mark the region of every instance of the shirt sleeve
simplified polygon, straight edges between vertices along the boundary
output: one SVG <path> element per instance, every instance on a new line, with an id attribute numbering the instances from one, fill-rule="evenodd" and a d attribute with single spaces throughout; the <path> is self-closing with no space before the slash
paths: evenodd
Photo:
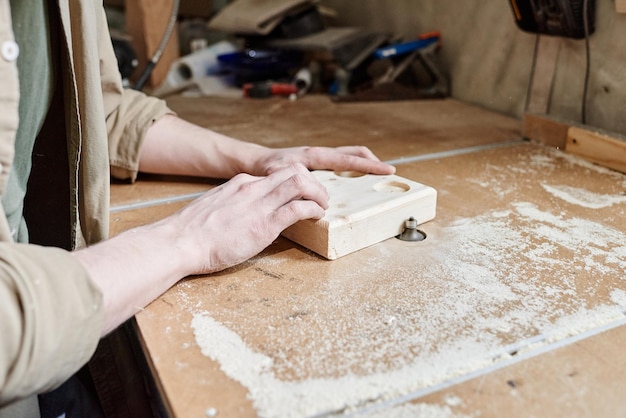
<path id="1" fill-rule="evenodd" d="M 135 180 L 138 172 L 139 158 L 139 150 L 147 130 L 155 121 L 166 114 L 175 114 L 167 106 L 163 100 L 145 95 L 143 92 L 123 88 L 119 71 L 105 17 L 104 10 L 102 10 L 99 23 L 100 27 L 100 43 L 99 47 L 100 55 L 100 69 L 109 143 L 109 157 L 112 175 L 117 178 Z"/>
<path id="2" fill-rule="evenodd" d="M 25 397 L 55 388 L 80 369 L 94 353 L 100 337 L 104 319 L 104 312 L 101 290 L 93 283 L 84 267 L 68 252 L 55 248 L 2 242 L 0 246 L 0 324 L 0 407 Z"/>

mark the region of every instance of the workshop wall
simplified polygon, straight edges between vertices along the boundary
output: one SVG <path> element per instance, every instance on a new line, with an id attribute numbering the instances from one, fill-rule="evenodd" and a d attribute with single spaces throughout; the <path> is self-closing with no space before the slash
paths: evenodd
<path id="1" fill-rule="evenodd" d="M 353 3 L 339 0 L 326 0 L 322 3 L 338 11 L 338 24 L 366 27 L 401 35 L 409 39 L 423 32 L 438 30 L 442 33 L 443 47 L 440 53 L 441 64 L 451 78 L 451 92 L 453 97 L 502 113 L 518 117 L 523 115 L 536 35 L 522 32 L 517 27 L 507 0 L 488 1 L 474 0 L 395 0 L 391 2 L 383 0 L 361 0 L 356 8 Z M 626 97 L 626 14 L 617 14 L 613 0 L 597 0 L 596 32 L 590 37 L 591 57 L 591 70 L 587 103 L 587 124 L 593 126 L 626 134 L 626 118 L 622 115 Z M 585 40 L 564 39 L 559 53 L 549 114 L 574 121 L 580 121 L 585 69 Z"/>

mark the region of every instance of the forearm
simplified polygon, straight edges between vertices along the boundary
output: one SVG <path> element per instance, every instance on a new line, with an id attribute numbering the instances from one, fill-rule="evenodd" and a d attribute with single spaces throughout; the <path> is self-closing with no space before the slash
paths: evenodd
<path id="1" fill-rule="evenodd" d="M 284 229 L 302 219 L 321 218 L 328 205 L 328 193 L 303 166 L 296 164 L 265 177 L 257 177 L 244 174 L 236 176 L 228 182 L 210 190 L 177 212 L 158 222 L 130 230 L 94 246 L 77 251 L 73 254 L 83 265 L 93 281 L 102 291 L 105 316 L 104 334 L 115 328 L 164 292 L 181 278 L 195 274 L 206 274 L 230 267 L 246 260 L 271 244 Z"/>
<path id="2" fill-rule="evenodd" d="M 295 163 L 301 163 L 310 170 L 326 169 L 330 170 L 353 171 L 376 174 L 393 174 L 395 168 L 380 161 L 368 148 L 360 146 L 344 146 L 335 148 L 308 146 L 285 148 L 270 148 L 249 142 L 241 141 L 189 123 L 172 115 L 166 115 L 150 127 L 144 139 L 140 154 L 139 171 L 154 173 L 197 176 L 219 178 L 229 178 L 240 173 L 246 173 L 258 176 L 264 176 Z"/>
<path id="3" fill-rule="evenodd" d="M 251 163 L 261 154 L 268 153 L 268 148 L 259 145 L 238 140 L 187 122 L 173 115 L 166 115 L 160 119 L 148 130 L 140 153 L 139 170 L 148 173 L 197 176 L 217 178 L 229 178 L 241 172 L 252 172 Z"/>
<path id="4" fill-rule="evenodd" d="M 171 232 L 174 226 L 161 222 L 156 224 L 145 226 L 130 230 L 99 244 L 72 253 L 83 265 L 93 281 L 102 291 L 105 317 L 102 335 L 106 335 L 163 293 L 177 281 L 186 275 L 185 263 L 188 257 L 184 250 L 178 245 L 175 233 Z"/>

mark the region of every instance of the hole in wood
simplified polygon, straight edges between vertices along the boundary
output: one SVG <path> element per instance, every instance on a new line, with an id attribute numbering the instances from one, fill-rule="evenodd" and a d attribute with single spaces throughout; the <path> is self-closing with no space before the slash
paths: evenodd
<path id="1" fill-rule="evenodd" d="M 394 181 L 389 182 L 381 182 L 374 185 L 374 189 L 379 192 L 394 193 L 402 193 L 406 192 L 410 190 L 410 186 L 405 183 Z"/>
<path id="2" fill-rule="evenodd" d="M 363 173 L 355 171 L 335 171 L 334 174 L 340 177 L 349 178 L 355 178 L 360 177 L 365 175 L 365 173 Z"/>

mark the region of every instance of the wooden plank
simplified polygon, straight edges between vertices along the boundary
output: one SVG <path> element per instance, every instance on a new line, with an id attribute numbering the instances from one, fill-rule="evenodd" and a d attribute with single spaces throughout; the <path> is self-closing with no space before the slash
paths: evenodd
<path id="1" fill-rule="evenodd" d="M 137 55 L 138 63 L 138 69 L 133 75 L 132 80 L 136 81 L 157 49 L 165 32 L 171 13 L 173 0 L 127 0 L 126 5 L 126 28 L 132 39 L 133 46 Z M 156 87 L 160 85 L 166 77 L 171 63 L 179 57 L 178 38 L 176 26 L 158 63 L 155 67 L 148 81 L 147 86 Z"/>
<path id="2" fill-rule="evenodd" d="M 597 164 L 626 173 L 626 140 L 615 133 L 590 128 L 564 119 L 544 114 L 525 113 L 522 131 L 522 136 L 534 142 L 563 149 L 567 152 L 584 158 Z"/>
<path id="3" fill-rule="evenodd" d="M 565 148 L 569 129 L 572 125 L 572 122 L 567 121 L 544 114 L 525 113 L 522 130 L 522 136 L 534 142 L 559 148 Z"/>
<path id="4" fill-rule="evenodd" d="M 603 133 L 577 127 L 571 127 L 568 132 L 567 141 L 565 151 L 572 154 L 580 156 L 597 164 L 614 169 L 618 171 L 626 173 L 626 140 Z"/>
<path id="5" fill-rule="evenodd" d="M 324 218 L 316 221 L 306 220 L 297 223 L 283 232 L 283 236 L 329 259 L 333 260 L 377 243 L 397 235 L 403 231 L 406 220 L 412 217 L 416 220 L 418 225 L 434 218 L 436 209 L 436 190 L 430 187 L 396 175 L 382 176 L 368 175 L 352 172 L 337 173 L 330 171 L 320 170 L 313 173 L 321 183 L 325 185 L 330 196 L 330 205 Z"/>

